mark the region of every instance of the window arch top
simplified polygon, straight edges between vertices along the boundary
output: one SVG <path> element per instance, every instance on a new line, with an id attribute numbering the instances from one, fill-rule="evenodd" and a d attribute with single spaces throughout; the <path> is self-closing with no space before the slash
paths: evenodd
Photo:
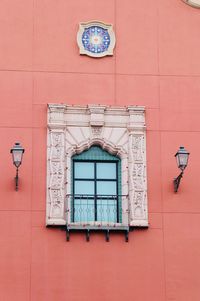
<path id="1" fill-rule="evenodd" d="M 105 150 L 103 150 L 100 146 L 96 145 L 92 145 L 88 150 L 85 150 L 79 154 L 76 154 L 72 156 L 72 159 L 83 160 L 96 160 L 115 161 L 119 161 L 120 159 L 119 157 L 115 155 L 111 155 L 110 153 Z"/>

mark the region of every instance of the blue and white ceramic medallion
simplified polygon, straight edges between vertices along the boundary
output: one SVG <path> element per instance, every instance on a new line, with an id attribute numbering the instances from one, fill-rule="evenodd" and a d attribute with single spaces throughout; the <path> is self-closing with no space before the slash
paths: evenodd
<path id="1" fill-rule="evenodd" d="M 81 23 L 77 37 L 78 44 L 80 49 L 80 54 L 85 54 L 94 57 L 100 57 L 108 55 L 113 55 L 113 50 L 115 43 L 115 38 L 114 33 L 112 29 L 112 25 L 111 25 L 96 21 L 93 22 Z"/>
<path id="2" fill-rule="evenodd" d="M 110 36 L 107 29 L 105 29 L 99 26 L 92 26 L 90 27 L 85 29 L 82 36 L 82 42 L 84 46 L 85 50 L 86 50 L 92 53 L 102 53 L 108 50 L 110 43 Z"/>

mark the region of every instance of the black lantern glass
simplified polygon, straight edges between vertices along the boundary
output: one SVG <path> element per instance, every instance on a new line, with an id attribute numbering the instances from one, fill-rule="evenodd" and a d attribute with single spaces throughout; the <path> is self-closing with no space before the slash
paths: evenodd
<path id="1" fill-rule="evenodd" d="M 23 154 L 25 150 L 24 150 L 20 144 L 20 143 L 17 142 L 10 151 L 12 155 L 13 161 L 13 163 L 16 167 L 17 168 L 21 165 L 22 161 Z"/>
<path id="2" fill-rule="evenodd" d="M 179 167 L 182 171 L 187 167 L 189 155 L 190 153 L 187 151 L 186 150 L 183 146 L 180 146 L 180 147 L 176 154 L 175 155 L 177 161 L 178 169 Z"/>

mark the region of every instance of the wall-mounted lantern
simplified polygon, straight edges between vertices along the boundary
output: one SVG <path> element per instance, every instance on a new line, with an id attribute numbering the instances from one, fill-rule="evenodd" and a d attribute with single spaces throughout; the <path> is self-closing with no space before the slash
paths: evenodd
<path id="1" fill-rule="evenodd" d="M 174 192 L 177 192 L 178 190 L 181 179 L 183 176 L 184 171 L 187 166 L 188 162 L 189 155 L 190 153 L 186 151 L 186 149 L 182 146 L 180 146 L 180 147 L 176 154 L 175 155 L 177 161 L 177 165 L 179 169 L 180 167 L 181 172 L 178 177 L 175 178 L 173 182 L 174 184 Z"/>
<path id="2" fill-rule="evenodd" d="M 25 150 L 26 149 L 23 149 L 21 145 L 17 142 L 10 151 L 11 155 L 12 153 L 13 164 L 15 165 L 16 169 L 15 184 L 15 188 L 17 192 L 18 189 L 18 179 L 19 181 L 18 173 L 18 169 L 22 162 L 23 154 Z"/>

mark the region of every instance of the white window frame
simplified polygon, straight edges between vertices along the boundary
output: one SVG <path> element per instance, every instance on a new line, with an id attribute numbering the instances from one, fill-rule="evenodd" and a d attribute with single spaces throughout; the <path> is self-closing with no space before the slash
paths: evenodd
<path id="1" fill-rule="evenodd" d="M 122 219 L 122 225 L 131 226 L 148 227 L 147 196 L 146 161 L 146 140 L 145 117 L 145 111 L 144 107 L 135 106 L 121 107 L 115 107 L 100 105 L 89 105 L 85 106 L 56 104 L 48 104 L 48 111 L 47 158 L 47 190 L 46 213 L 46 225 L 71 225 L 70 202 L 67 202 L 67 195 L 71 195 L 71 182 L 72 172 L 71 159 L 74 154 L 78 154 L 88 149 L 93 145 L 98 145 L 110 153 L 119 156 L 121 159 L 122 195 L 127 195 L 127 201 L 123 203 L 122 211 L 126 213 Z"/>

